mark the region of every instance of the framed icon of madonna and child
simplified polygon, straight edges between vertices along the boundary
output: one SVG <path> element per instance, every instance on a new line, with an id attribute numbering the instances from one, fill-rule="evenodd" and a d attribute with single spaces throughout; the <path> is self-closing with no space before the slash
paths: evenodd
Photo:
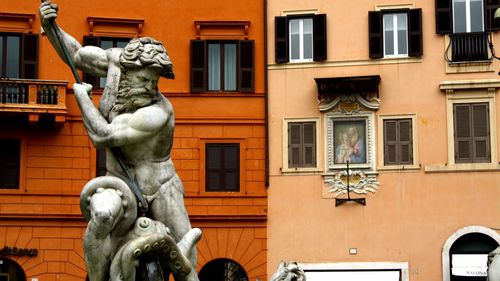
<path id="1" fill-rule="evenodd" d="M 333 120 L 333 129 L 334 137 L 333 141 L 334 151 L 334 164 L 345 164 L 348 162 L 351 164 L 364 164 L 367 162 L 366 139 L 366 121 L 362 119 L 356 119 L 352 120 Z"/>

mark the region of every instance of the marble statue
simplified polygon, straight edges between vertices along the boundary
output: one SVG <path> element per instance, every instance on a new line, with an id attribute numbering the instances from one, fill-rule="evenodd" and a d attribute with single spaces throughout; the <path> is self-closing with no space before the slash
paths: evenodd
<path id="1" fill-rule="evenodd" d="M 174 116 L 172 105 L 158 90 L 157 84 L 160 77 L 174 79 L 172 63 L 162 43 L 150 37 L 134 38 L 124 48 L 113 48 L 105 50 L 94 46 L 81 46 L 77 40 L 63 31 L 54 23 L 59 9 L 55 3 L 47 1 L 42 3 L 39 10 L 41 23 L 47 37 L 59 55 L 68 65 L 72 65 L 86 73 L 100 77 L 106 77 L 106 84 L 98 108 L 94 104 L 90 95 L 93 86 L 83 83 L 74 83 L 73 88 L 87 133 L 95 147 L 106 149 L 106 159 L 107 175 L 90 180 L 81 192 L 81 208 L 88 224 L 83 240 L 83 245 L 89 281 L 119 280 L 123 281 L 144 280 L 168 280 L 170 272 L 176 280 L 198 280 L 196 272 L 196 244 L 201 236 L 201 231 L 191 226 L 183 201 L 183 185 L 175 170 L 170 154 L 173 142 Z"/>
<path id="2" fill-rule="evenodd" d="M 488 267 L 487 280 L 490 281 L 500 281 L 500 246 L 493 251 L 488 255 Z"/>
<path id="3" fill-rule="evenodd" d="M 277 271 L 271 276 L 270 281 L 306 281 L 306 279 L 305 272 L 300 268 L 296 262 L 289 262 L 281 261 L 279 265 L 278 266 Z"/>

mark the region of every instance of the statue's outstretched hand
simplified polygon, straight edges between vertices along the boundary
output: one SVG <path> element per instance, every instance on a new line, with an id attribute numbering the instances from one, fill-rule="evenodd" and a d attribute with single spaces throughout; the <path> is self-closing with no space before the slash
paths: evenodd
<path id="1" fill-rule="evenodd" d="M 54 21 L 57 17 L 58 5 L 54 3 L 53 3 L 49 0 L 45 1 L 42 1 L 41 6 L 40 4 L 39 12 L 42 25 L 43 26 L 47 26 L 50 22 Z"/>

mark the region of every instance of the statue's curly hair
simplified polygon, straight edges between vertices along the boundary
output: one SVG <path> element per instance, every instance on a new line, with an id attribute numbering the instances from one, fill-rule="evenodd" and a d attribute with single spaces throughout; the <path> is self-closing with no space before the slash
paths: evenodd
<path id="1" fill-rule="evenodd" d="M 119 59 L 120 65 L 125 71 L 132 69 L 147 67 L 152 67 L 160 69 L 160 76 L 167 78 L 174 79 L 173 65 L 164 47 L 161 42 L 151 37 L 141 37 L 132 39 L 125 47 Z"/>

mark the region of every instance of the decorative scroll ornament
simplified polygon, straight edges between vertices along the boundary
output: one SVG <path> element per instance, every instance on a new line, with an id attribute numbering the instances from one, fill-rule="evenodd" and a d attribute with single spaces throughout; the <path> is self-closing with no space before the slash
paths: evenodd
<path id="1" fill-rule="evenodd" d="M 335 173 L 332 177 L 325 179 L 325 183 L 330 186 L 329 192 L 334 194 L 335 198 L 340 195 L 348 193 L 348 186 L 350 191 L 359 194 L 366 194 L 369 192 L 375 193 L 377 191 L 379 184 L 376 178 L 368 176 L 362 171 L 359 170 L 349 171 L 350 180 L 349 178 L 349 184 L 347 184 L 347 179 L 348 175 L 347 171 L 342 171 Z"/>

